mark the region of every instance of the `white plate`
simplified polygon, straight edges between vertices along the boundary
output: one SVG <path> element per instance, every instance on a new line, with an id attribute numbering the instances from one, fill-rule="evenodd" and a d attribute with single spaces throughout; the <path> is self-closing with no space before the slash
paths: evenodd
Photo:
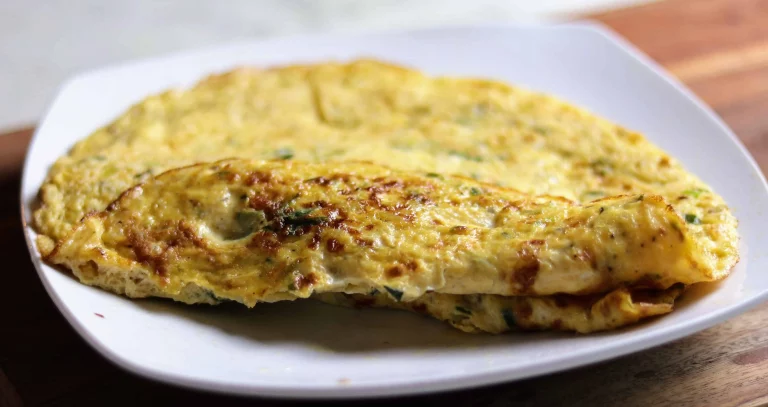
<path id="1" fill-rule="evenodd" d="M 466 335 L 433 320 L 395 311 L 341 309 L 309 301 L 256 306 L 252 311 L 238 306 L 198 307 L 157 300 L 133 301 L 79 284 L 71 277 L 41 263 L 37 250 L 30 244 L 30 252 L 45 287 L 65 317 L 89 344 L 117 365 L 144 376 L 180 385 L 232 393 L 289 397 L 347 397 L 420 393 L 514 380 L 596 362 L 665 343 L 713 325 L 748 309 L 768 295 L 768 218 L 768 195 L 764 179 L 751 157 L 724 124 L 691 93 L 621 39 L 592 23 L 554 26 L 481 26 L 349 36 L 314 35 L 228 45 L 138 62 L 86 73 L 69 81 L 62 88 L 35 135 L 25 165 L 22 192 L 23 217 L 29 222 L 30 206 L 50 165 L 70 146 L 147 95 L 174 86 L 188 86 L 205 75 L 244 64 L 268 65 L 370 56 L 414 66 L 433 74 L 468 75 L 495 78 L 560 96 L 626 126 L 641 131 L 721 193 L 741 220 L 742 260 L 725 282 L 689 292 L 674 313 L 630 329 L 590 336 L 554 334 Z M 28 243 L 35 233 L 26 227 Z"/>

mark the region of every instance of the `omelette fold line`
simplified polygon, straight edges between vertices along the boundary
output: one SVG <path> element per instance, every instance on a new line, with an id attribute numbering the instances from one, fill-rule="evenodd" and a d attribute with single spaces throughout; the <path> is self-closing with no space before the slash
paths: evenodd
<path id="1" fill-rule="evenodd" d="M 716 279 L 716 272 L 704 266 L 706 253 L 686 234 L 683 221 L 660 196 L 617 196 L 579 205 L 560 198 L 527 196 L 516 191 L 460 177 L 417 175 L 366 163 L 305 163 L 294 161 L 228 160 L 171 170 L 126 191 L 104 211 L 88 215 L 47 259 L 70 268 L 81 281 L 132 296 L 161 296 L 187 302 L 200 302 L 196 290 L 251 306 L 259 302 L 309 297 L 314 292 L 368 293 L 374 290 L 385 292 L 398 301 L 411 301 L 428 293 L 544 296 L 563 293 L 581 295 L 602 293 L 621 286 L 664 289 L 678 283 L 689 284 Z"/>

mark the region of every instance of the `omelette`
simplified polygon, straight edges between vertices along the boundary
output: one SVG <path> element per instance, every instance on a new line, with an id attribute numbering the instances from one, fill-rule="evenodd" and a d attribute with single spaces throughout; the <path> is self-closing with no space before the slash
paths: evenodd
<path id="1" fill-rule="evenodd" d="M 584 332 L 615 328 L 649 316 L 670 312 L 682 285 L 723 279 L 738 260 L 736 222 L 721 197 L 672 158 L 639 135 L 554 98 L 486 80 L 459 78 L 431 78 L 413 70 L 363 59 L 346 64 L 331 63 L 260 70 L 245 68 L 209 78 L 190 89 L 153 95 L 84 140 L 54 164 L 41 190 L 40 206 L 34 213 L 39 249 L 50 262 L 68 266 L 81 281 L 134 297 L 159 296 L 190 303 L 232 300 L 252 306 L 259 302 L 315 297 L 326 302 L 407 309 L 431 315 L 466 331 L 502 332 L 511 328 L 562 329 Z"/>

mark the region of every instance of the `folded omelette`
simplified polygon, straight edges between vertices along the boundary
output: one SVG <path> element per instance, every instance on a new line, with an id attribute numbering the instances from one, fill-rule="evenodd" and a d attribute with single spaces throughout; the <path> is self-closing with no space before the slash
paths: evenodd
<path id="1" fill-rule="evenodd" d="M 34 216 L 39 248 L 49 261 L 69 267 L 81 281 L 133 297 L 159 296 L 189 303 L 216 303 L 228 299 L 252 306 L 256 303 L 310 297 L 342 305 L 401 308 L 431 315 L 466 331 L 502 332 L 513 328 L 574 330 L 584 332 L 614 328 L 669 311 L 685 285 L 722 279 L 738 260 L 736 221 L 721 198 L 676 161 L 638 135 L 553 98 L 489 81 L 454 78 L 432 78 L 408 69 L 366 60 L 261 70 L 242 69 L 207 79 L 193 88 L 150 97 L 75 146 L 70 153 L 56 162 L 41 190 L 41 203 Z"/>

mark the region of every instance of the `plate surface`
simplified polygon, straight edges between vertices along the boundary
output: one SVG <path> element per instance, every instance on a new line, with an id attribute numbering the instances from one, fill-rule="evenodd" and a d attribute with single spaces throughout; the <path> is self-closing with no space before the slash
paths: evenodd
<path id="1" fill-rule="evenodd" d="M 479 26 L 348 36 L 316 35 L 228 45 L 108 68 L 79 75 L 63 86 L 34 137 L 25 164 L 21 198 L 24 218 L 29 224 L 32 203 L 50 165 L 74 143 L 149 94 L 169 88 L 189 86 L 206 75 L 242 65 L 270 65 L 363 57 L 374 57 L 419 68 L 431 74 L 490 77 L 556 95 L 634 130 L 639 130 L 723 195 L 740 221 L 742 259 L 729 278 L 719 284 L 692 288 L 672 314 L 630 329 L 588 336 L 553 334 L 466 335 L 436 321 L 397 311 L 343 309 L 308 301 L 260 305 L 251 310 L 233 304 L 219 307 L 189 306 L 158 300 L 133 301 L 82 285 L 67 274 L 43 264 L 33 244 L 34 230 L 25 228 L 32 259 L 49 294 L 62 313 L 90 345 L 116 364 L 140 375 L 180 385 L 232 393 L 289 397 L 348 397 L 418 393 L 467 387 L 524 378 L 599 361 L 669 342 L 715 324 L 748 309 L 768 296 L 768 208 L 768 190 L 758 167 L 727 127 L 691 93 L 626 43 L 598 25 L 579 23 L 554 26 Z"/>

